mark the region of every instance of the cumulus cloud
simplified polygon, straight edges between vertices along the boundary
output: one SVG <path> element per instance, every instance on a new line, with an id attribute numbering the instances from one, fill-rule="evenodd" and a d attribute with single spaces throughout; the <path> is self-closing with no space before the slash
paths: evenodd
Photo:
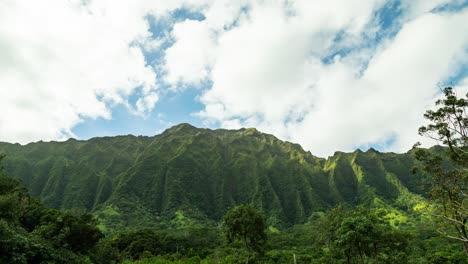
<path id="1" fill-rule="evenodd" d="M 230 128 L 251 126 L 301 144 L 316 155 L 329 155 L 338 150 L 349 150 L 378 144 L 382 150 L 397 151 L 406 151 L 418 140 L 417 129 L 422 123 L 422 113 L 431 105 L 442 82 L 455 72 L 467 61 L 466 50 L 468 46 L 467 10 L 448 13 L 431 13 L 433 9 L 448 3 L 450 1 L 403 1 L 401 5 L 401 28 L 395 36 L 374 40 L 381 22 L 375 13 L 388 2 L 380 1 L 328 1 L 319 5 L 313 1 L 253 1 L 249 5 L 246 13 L 239 15 L 233 27 L 203 35 L 206 42 L 210 42 L 210 60 L 203 60 L 203 77 L 212 81 L 212 86 L 205 91 L 200 100 L 206 108 L 197 114 L 208 122 Z M 198 27 L 213 31 L 214 25 L 205 20 L 196 22 Z M 328 62 L 326 56 L 332 56 Z"/>
<path id="2" fill-rule="evenodd" d="M 214 46 L 212 34 L 215 34 L 206 26 L 204 21 L 187 20 L 176 24 L 173 29 L 172 34 L 176 43 L 166 50 L 166 60 L 165 69 L 166 73 L 165 80 L 175 88 L 179 83 L 198 85 L 204 80 L 208 78 L 209 65 L 212 63 Z"/>
<path id="3" fill-rule="evenodd" d="M 134 1 L 130 4 L 126 1 L 95 0 L 91 1 L 67 1 L 57 0 L 43 1 L 7 0 L 0 2 L 0 106 L 0 140 L 25 143 L 30 141 L 59 139 L 72 136 L 71 128 L 85 118 L 112 118 L 112 107 L 118 104 L 128 105 L 131 112 L 142 115 L 152 109 L 158 98 L 157 76 L 153 67 L 146 62 L 144 52 L 151 52 L 160 47 L 162 41 L 152 38 L 146 16 L 164 17 L 179 7 L 200 8 L 204 5 L 204 1 Z M 133 106 L 128 103 L 129 96 L 138 92 L 139 96 L 137 103 Z"/>

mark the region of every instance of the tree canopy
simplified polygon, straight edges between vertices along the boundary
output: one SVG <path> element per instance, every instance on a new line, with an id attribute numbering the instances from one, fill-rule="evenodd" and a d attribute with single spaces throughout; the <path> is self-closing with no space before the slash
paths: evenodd
<path id="1" fill-rule="evenodd" d="M 266 233 L 266 224 L 264 215 L 260 212 L 250 205 L 239 205 L 228 211 L 224 217 L 223 224 L 225 228 L 225 233 L 229 242 L 231 243 L 237 240 L 241 240 L 248 253 L 247 264 L 249 260 L 250 250 L 253 250 L 257 252 L 262 252 L 267 238 Z"/>
<path id="2" fill-rule="evenodd" d="M 437 110 L 427 110 L 424 116 L 430 123 L 419 128 L 420 135 L 426 136 L 439 142 L 447 147 L 446 151 L 441 153 L 436 153 L 423 149 L 416 150 L 416 157 L 421 163 L 424 171 L 428 173 L 430 186 L 431 186 L 429 194 L 433 201 L 435 206 L 434 211 L 430 213 L 440 221 L 439 232 L 449 238 L 463 242 L 465 253 L 468 254 L 468 158 L 468 94 L 464 97 L 458 97 L 454 89 L 450 87 L 444 89 L 444 98 L 436 101 Z M 449 230 L 453 227 L 454 232 Z"/>

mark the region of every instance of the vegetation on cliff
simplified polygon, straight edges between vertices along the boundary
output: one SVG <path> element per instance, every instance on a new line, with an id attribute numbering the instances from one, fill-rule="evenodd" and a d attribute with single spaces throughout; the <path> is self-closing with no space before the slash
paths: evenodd
<path id="1" fill-rule="evenodd" d="M 466 100 L 458 98 L 446 88 L 446 99 L 438 102 L 439 110 L 427 112 L 426 117 L 433 123 L 420 129 L 421 134 L 434 136 L 449 148 L 437 146 L 430 149 L 415 148 L 404 154 L 382 153 L 372 149 L 350 153 L 337 152 L 327 159 L 316 157 L 299 146 L 253 129 L 227 130 L 199 129 L 187 124 L 177 125 L 154 137 L 127 136 L 96 138 L 87 141 L 41 142 L 24 145 L 0 143 L 1 162 L 0 177 L 0 262 L 13 263 L 242 263 L 246 261 L 262 263 L 409 263 L 468 263 L 466 248 L 467 131 Z"/>

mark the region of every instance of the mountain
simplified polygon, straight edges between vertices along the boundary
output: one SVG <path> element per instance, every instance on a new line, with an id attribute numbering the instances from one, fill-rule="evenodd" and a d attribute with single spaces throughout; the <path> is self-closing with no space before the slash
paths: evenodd
<path id="1" fill-rule="evenodd" d="M 104 228 L 124 228 L 128 226 L 152 226 L 164 223 L 177 226 L 204 221 L 219 221 L 228 209 L 237 204 L 252 203 L 266 213 L 269 225 L 280 227 L 305 222 L 316 212 L 323 211 L 341 203 L 356 205 L 364 204 L 370 206 L 377 204 L 409 210 L 419 201 L 423 191 L 419 189 L 422 177 L 411 173 L 415 161 L 411 152 L 401 154 L 381 153 L 373 149 L 363 152 L 359 150 L 352 153 L 337 152 L 327 159 L 316 157 L 302 149 L 300 145 L 282 141 L 271 135 L 260 132 L 253 128 L 236 130 L 219 129 L 215 130 L 197 128 L 187 124 L 179 124 L 154 137 L 130 136 L 105 137 L 81 140 L 70 139 L 64 142 L 38 142 L 25 145 L 0 143 L 0 152 L 7 154 L 4 164 L 7 175 L 21 179 L 32 195 L 41 199 L 48 206 L 59 209 L 82 208 L 95 212 L 101 220 Z"/>

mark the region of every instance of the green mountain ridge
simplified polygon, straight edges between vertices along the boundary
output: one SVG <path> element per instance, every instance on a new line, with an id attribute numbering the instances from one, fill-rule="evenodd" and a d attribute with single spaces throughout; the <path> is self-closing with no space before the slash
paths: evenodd
<path id="1" fill-rule="evenodd" d="M 0 143 L 0 151 L 6 154 L 4 165 L 8 175 L 21 179 L 32 195 L 41 199 L 45 205 L 59 209 L 83 208 L 96 213 L 103 223 L 103 228 L 119 228 L 131 226 L 153 226 L 162 223 L 169 223 L 177 227 L 188 221 L 219 221 L 229 208 L 239 204 L 251 203 L 266 213 L 268 225 L 281 227 L 305 222 L 317 212 L 326 210 L 341 203 L 371 206 L 375 204 L 397 207 L 403 210 L 411 210 L 424 192 L 420 190 L 421 176 L 410 173 L 415 161 L 411 151 L 403 154 L 381 153 L 372 149 L 365 152 L 358 150 L 351 153 L 337 152 L 327 159 L 316 157 L 297 144 L 286 142 L 252 128 L 235 130 L 218 129 L 214 130 L 197 128 L 187 124 L 180 124 L 152 137 L 121 136 L 96 138 L 85 140 L 70 139 L 63 142 L 38 142 L 25 145 Z"/>

